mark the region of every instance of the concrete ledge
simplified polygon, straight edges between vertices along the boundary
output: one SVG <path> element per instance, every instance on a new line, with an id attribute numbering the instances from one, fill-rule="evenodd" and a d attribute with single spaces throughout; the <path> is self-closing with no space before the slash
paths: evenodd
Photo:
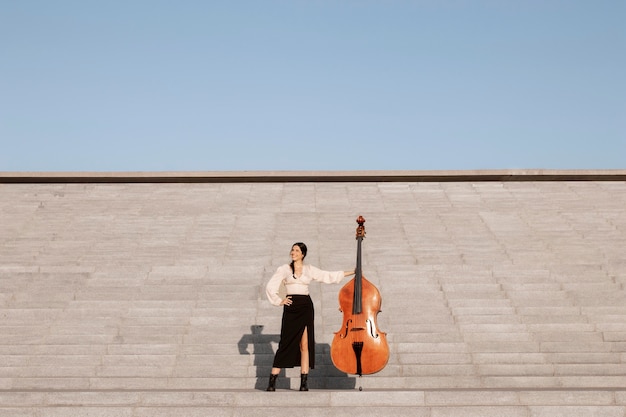
<path id="1" fill-rule="evenodd" d="M 550 170 L 534 169 L 528 170 L 520 169 L 516 170 L 404 171 L 236 171 L 176 172 L 0 172 L 0 183 L 246 183 L 309 182 L 478 182 L 499 181 L 503 182 L 538 181 L 626 181 L 626 170 Z"/>
<path id="2" fill-rule="evenodd" d="M 602 390 L 592 389 L 571 389 L 489 390 L 485 389 L 449 390 L 428 390 L 410 389 L 388 390 L 313 390 L 303 394 L 293 389 L 280 389 L 273 393 L 256 390 L 30 390 L 0 391 L 0 408 L 13 407 L 102 407 L 106 406 L 129 407 L 173 407 L 262 408 L 282 406 L 327 407 L 387 407 L 391 410 L 406 407 L 510 406 L 614 406 L 624 411 L 626 405 L 625 388 L 615 388 Z"/>

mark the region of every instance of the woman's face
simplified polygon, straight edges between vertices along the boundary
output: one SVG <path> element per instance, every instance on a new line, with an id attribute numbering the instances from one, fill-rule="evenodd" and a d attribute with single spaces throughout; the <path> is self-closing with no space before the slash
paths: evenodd
<path id="1" fill-rule="evenodd" d="M 298 245 L 294 245 L 291 250 L 290 255 L 291 253 L 292 260 L 296 261 L 300 261 L 303 260 L 304 257 L 300 248 Z"/>

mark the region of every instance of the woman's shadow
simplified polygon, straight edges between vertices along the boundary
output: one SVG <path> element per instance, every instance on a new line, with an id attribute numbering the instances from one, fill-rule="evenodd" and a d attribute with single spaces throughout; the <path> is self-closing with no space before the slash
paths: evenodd
<path id="1" fill-rule="evenodd" d="M 279 334 L 266 335 L 262 334 L 264 325 L 251 325 L 251 333 L 243 335 L 238 344 L 239 353 L 243 355 L 254 355 L 253 363 L 256 368 L 256 377 L 255 389 L 266 390 L 274 356 L 273 344 L 277 344 L 281 338 Z M 330 356 L 330 346 L 326 344 L 316 344 L 316 368 L 310 371 L 308 382 L 309 388 L 314 389 L 355 389 L 357 379 L 336 369 L 332 363 Z M 283 369 L 278 379 L 276 389 L 290 389 L 290 382 L 285 376 L 285 370 Z M 253 350 L 248 351 L 251 345 Z"/>

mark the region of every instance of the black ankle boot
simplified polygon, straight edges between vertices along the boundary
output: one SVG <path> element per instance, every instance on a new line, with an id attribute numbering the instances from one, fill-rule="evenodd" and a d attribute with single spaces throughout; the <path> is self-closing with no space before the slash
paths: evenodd
<path id="1" fill-rule="evenodd" d="M 309 391 L 307 381 L 308 374 L 301 374 L 301 385 L 299 390 L 302 391 Z"/>
<path id="2" fill-rule="evenodd" d="M 275 391 L 276 389 L 275 387 L 278 374 L 274 375 L 275 374 L 270 374 L 269 383 L 267 388 L 266 391 Z"/>

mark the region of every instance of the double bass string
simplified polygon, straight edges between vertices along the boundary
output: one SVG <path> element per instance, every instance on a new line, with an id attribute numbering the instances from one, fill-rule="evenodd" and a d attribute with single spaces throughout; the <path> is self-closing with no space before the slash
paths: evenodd
<path id="1" fill-rule="evenodd" d="M 351 332 L 352 336 L 352 348 L 355 354 L 356 366 L 356 372 L 361 378 L 362 374 L 362 358 L 363 342 L 360 337 L 360 332 L 365 331 L 365 323 L 362 322 L 362 271 L 361 256 L 362 240 L 365 234 L 364 228 L 361 222 L 357 230 L 357 264 L 354 282 L 353 311 L 353 327 Z"/>
<path id="2" fill-rule="evenodd" d="M 359 232 L 357 228 L 357 237 L 358 241 L 357 250 L 357 257 L 354 284 L 353 306 L 352 311 L 353 315 L 361 314 L 362 310 L 362 276 L 361 253 L 361 245 L 363 236 L 359 235 Z"/>

